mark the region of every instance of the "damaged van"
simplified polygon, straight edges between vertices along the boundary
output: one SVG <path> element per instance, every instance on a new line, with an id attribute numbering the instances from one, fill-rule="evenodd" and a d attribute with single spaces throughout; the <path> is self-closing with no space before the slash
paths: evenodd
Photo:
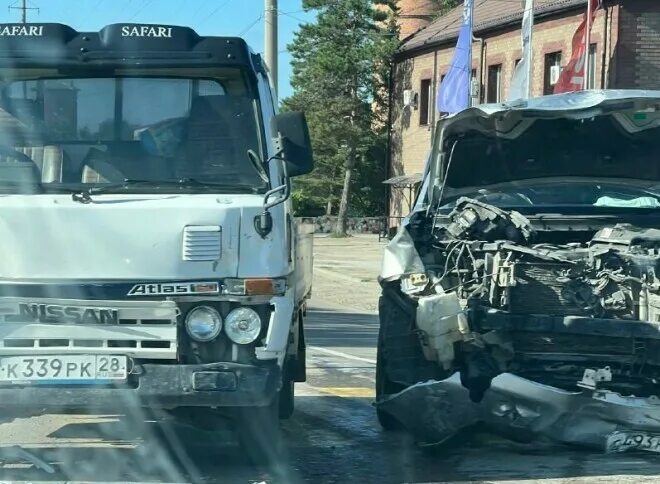
<path id="1" fill-rule="evenodd" d="M 542 437 L 614 452 L 633 448 L 660 452 L 660 91 L 587 91 L 472 108 L 439 121 L 423 184 L 414 209 L 385 252 L 381 276 L 380 323 L 376 390 L 378 418 L 385 429 L 404 425 L 424 444 L 440 443 L 477 422 L 513 439 L 526 440 Z"/>

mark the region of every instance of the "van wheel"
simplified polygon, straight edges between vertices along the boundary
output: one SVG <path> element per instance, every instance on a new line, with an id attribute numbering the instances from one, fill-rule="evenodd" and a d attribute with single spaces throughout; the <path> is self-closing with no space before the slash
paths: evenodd
<path id="1" fill-rule="evenodd" d="M 397 393 L 405 388 L 404 386 L 391 381 L 387 376 L 385 358 L 383 346 L 380 342 L 377 349 L 376 368 L 376 402 L 389 395 Z M 382 428 L 389 431 L 401 430 L 404 426 L 392 415 L 376 406 L 377 418 Z"/>

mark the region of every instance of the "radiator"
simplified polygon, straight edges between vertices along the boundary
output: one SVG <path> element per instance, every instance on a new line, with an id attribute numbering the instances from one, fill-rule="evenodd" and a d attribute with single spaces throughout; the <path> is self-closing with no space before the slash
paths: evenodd
<path id="1" fill-rule="evenodd" d="M 560 263 L 515 263 L 514 272 L 515 285 L 510 287 L 509 300 L 509 312 L 522 314 L 573 315 L 586 315 L 585 311 L 578 305 L 562 296 L 563 283 L 558 282 L 557 279 L 568 266 Z"/>

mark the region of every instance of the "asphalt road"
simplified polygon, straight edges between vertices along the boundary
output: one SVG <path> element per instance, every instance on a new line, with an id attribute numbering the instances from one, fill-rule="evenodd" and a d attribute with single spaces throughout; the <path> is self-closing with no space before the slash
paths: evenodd
<path id="1" fill-rule="evenodd" d="M 546 443 L 518 444 L 484 433 L 461 435 L 444 447 L 430 451 L 417 448 L 406 433 L 383 432 L 378 426 L 373 408 L 377 322 L 373 300 L 375 275 L 365 275 L 365 261 L 376 263 L 379 246 L 374 240 L 358 239 L 344 242 L 318 240 L 317 264 L 326 266 L 315 281 L 315 294 L 307 322 L 309 353 L 308 383 L 297 385 L 296 413 L 282 425 L 289 456 L 277 470 L 264 470 L 250 464 L 235 443 L 232 432 L 227 428 L 201 429 L 209 425 L 189 425 L 165 416 L 148 415 L 137 409 L 128 409 L 120 415 L 25 415 L 6 419 L 0 426 L 0 481 L 25 482 L 174 482 L 249 483 L 253 482 L 322 483 L 523 482 L 527 483 L 660 482 L 660 456 L 653 454 L 632 454 L 610 455 Z M 361 263 L 348 269 L 333 263 L 334 258 L 344 260 L 353 258 Z"/>

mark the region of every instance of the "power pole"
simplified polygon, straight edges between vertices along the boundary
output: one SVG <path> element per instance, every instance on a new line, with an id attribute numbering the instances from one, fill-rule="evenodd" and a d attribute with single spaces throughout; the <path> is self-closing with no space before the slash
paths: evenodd
<path id="1" fill-rule="evenodd" d="M 278 79 L 278 11 L 277 0 L 265 0 L 265 10 L 264 14 L 265 24 L 264 54 L 265 58 L 265 62 L 270 72 L 276 97 L 277 99 Z"/>
<path id="2" fill-rule="evenodd" d="M 17 1 L 15 2 L 9 6 L 9 10 L 14 10 L 12 9 L 21 10 L 21 22 L 23 23 L 27 23 L 27 11 L 30 10 L 36 10 L 38 11 L 39 9 L 35 7 L 29 7 L 27 1 L 28 0 L 21 0 L 21 6 L 17 6 Z"/>
<path id="3" fill-rule="evenodd" d="M 526 92 L 527 98 L 532 98 L 533 78 L 533 72 L 534 68 L 533 61 L 534 54 L 533 43 L 534 19 L 534 0 L 530 0 L 530 5 L 529 20 L 530 24 L 529 29 L 528 52 L 528 71 L 527 73 L 528 77 L 527 94 Z"/>

